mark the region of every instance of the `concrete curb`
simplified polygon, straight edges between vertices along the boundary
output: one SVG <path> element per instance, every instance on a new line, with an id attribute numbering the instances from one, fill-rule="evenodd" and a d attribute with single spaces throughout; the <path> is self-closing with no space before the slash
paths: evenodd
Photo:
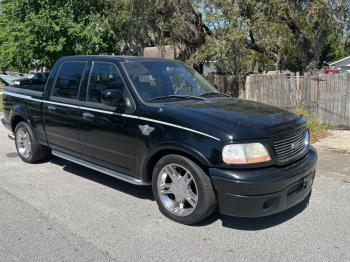
<path id="1" fill-rule="evenodd" d="M 314 146 L 319 150 L 329 151 L 347 154 L 350 154 L 350 131 L 346 130 L 331 130 L 328 136 L 323 139 L 319 142 L 315 143 Z"/>

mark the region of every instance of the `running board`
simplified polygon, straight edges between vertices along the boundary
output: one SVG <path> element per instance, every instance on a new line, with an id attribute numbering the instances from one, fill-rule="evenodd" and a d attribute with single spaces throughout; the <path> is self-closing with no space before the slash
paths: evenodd
<path id="1" fill-rule="evenodd" d="M 91 169 L 105 174 L 110 176 L 127 182 L 136 185 L 141 185 L 146 186 L 144 185 L 149 185 L 152 183 L 147 183 L 140 180 L 131 176 L 103 167 L 92 163 L 73 156 L 64 153 L 53 149 L 52 154 L 58 157 L 75 163 L 86 167 Z"/>

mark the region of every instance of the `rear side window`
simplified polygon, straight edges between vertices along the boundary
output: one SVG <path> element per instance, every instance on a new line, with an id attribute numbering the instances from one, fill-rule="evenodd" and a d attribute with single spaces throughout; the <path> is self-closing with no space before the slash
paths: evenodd
<path id="1" fill-rule="evenodd" d="M 102 103 L 102 94 L 106 91 L 114 90 L 122 92 L 124 91 L 124 83 L 121 76 L 119 72 L 114 64 L 95 62 L 91 71 L 89 84 L 88 88 L 87 101 L 89 102 Z"/>
<path id="2" fill-rule="evenodd" d="M 56 97 L 71 99 L 77 99 L 78 97 L 79 88 L 84 72 L 87 62 L 66 62 L 61 66 L 52 95 Z"/>

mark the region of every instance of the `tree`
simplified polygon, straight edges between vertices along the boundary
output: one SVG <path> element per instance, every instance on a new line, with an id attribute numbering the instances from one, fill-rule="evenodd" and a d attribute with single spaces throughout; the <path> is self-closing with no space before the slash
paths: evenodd
<path id="1" fill-rule="evenodd" d="M 204 2 L 202 7 L 205 17 L 204 22 L 208 24 L 211 29 L 212 33 L 208 40 L 193 58 L 200 61 L 216 61 L 222 71 L 231 71 L 232 73 L 258 71 L 275 69 L 290 69 L 294 71 L 311 70 L 322 65 L 323 59 L 330 60 L 341 57 L 345 52 L 343 37 L 344 32 L 349 32 L 348 24 L 349 10 L 346 6 L 347 1 L 332 3 L 321 0 L 300 1 L 270 0 L 265 1 L 247 0 L 243 1 L 221 0 L 209 0 Z M 341 19 L 334 19 L 339 12 L 343 14 Z"/>
<path id="2" fill-rule="evenodd" d="M 34 59 L 37 61 L 39 66 L 49 66 L 58 58 L 64 55 L 83 54 L 94 54 L 120 52 L 120 38 L 110 31 L 108 27 L 104 27 L 106 17 L 105 10 L 109 7 L 102 1 L 96 1 L 90 0 L 80 1 L 68 0 L 70 1 L 50 0 L 30 0 L 26 1 L 18 0 L 2 0 L 0 3 L 1 7 L 0 20 L 1 27 L 0 38 L 0 67 L 5 68 L 11 66 L 23 70 L 30 68 Z"/>
<path id="3" fill-rule="evenodd" d="M 198 3 L 188 0 L 145 0 L 143 1 L 131 0 L 129 23 L 130 24 L 128 33 L 126 37 L 126 51 L 138 54 L 142 53 L 143 48 L 149 46 L 157 46 L 161 47 L 170 44 L 180 51 L 179 59 L 186 61 L 206 42 L 206 36 L 211 34 L 210 30 L 203 21 L 202 13 L 198 9 Z M 202 68 L 201 62 L 197 63 L 194 60 L 194 65 L 200 72 Z"/>
<path id="4" fill-rule="evenodd" d="M 323 62 L 339 58 L 350 53 L 350 0 L 267 0 L 263 1 L 253 0 L 97 0 L 0 0 L 0 68 L 10 66 L 25 70 L 31 67 L 33 60 L 37 61 L 39 66 L 49 66 L 60 56 L 78 54 L 115 54 L 142 55 L 144 48 L 150 46 L 162 46 L 170 44 L 180 51 L 177 58 L 192 64 L 200 73 L 204 63 L 214 62 L 220 72 L 238 75 L 259 71 L 288 69 L 294 71 L 312 70 L 323 65 Z"/>

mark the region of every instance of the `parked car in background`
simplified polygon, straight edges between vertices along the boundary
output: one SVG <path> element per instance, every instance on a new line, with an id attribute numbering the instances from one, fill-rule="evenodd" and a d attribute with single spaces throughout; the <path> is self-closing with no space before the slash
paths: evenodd
<path id="1" fill-rule="evenodd" d="M 342 74 L 349 74 L 350 72 L 350 71 L 345 70 L 341 69 L 331 68 L 323 68 L 321 71 L 322 74 L 331 74 L 335 75 Z"/>
<path id="2" fill-rule="evenodd" d="M 24 78 L 16 74 L 1 74 L 0 76 L 0 80 L 4 83 L 6 84 L 4 85 L 11 85 L 11 81 L 12 82 L 19 79 Z"/>
<path id="3" fill-rule="evenodd" d="M 275 107 L 251 101 L 233 98 L 222 94 L 193 69 L 178 61 L 140 57 L 104 56 L 75 56 L 61 58 L 54 66 L 43 91 L 34 91 L 28 88 L 5 87 L 3 100 L 4 114 L 2 122 L 10 131 L 19 155 L 24 162 L 33 163 L 45 159 L 49 153 L 136 185 L 152 185 L 154 197 L 162 213 L 170 219 L 185 224 L 197 223 L 207 217 L 218 207 L 221 213 L 234 216 L 255 217 L 271 215 L 285 210 L 302 201 L 310 194 L 316 170 L 317 153 L 311 145 L 306 118 Z"/>
<path id="4" fill-rule="evenodd" d="M 29 74 L 24 77 L 17 79 L 12 80 L 10 83 L 10 85 L 15 86 L 31 86 L 35 85 L 38 86 L 42 85 L 43 86 L 45 85 L 50 73 L 51 72 L 30 72 Z"/>

